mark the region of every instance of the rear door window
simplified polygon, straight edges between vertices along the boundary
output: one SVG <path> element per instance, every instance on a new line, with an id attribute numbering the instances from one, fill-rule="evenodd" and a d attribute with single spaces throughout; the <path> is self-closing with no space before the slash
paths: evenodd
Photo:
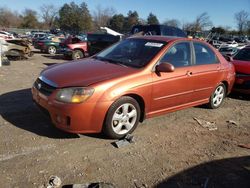
<path id="1" fill-rule="evenodd" d="M 218 61 L 215 53 L 207 46 L 203 44 L 199 43 L 192 43 L 194 44 L 195 56 L 195 64 L 197 65 L 214 64 L 218 63 Z"/>

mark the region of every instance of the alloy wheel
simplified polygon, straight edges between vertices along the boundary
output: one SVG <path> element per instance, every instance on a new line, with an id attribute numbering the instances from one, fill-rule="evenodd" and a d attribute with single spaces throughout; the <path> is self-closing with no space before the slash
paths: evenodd
<path id="1" fill-rule="evenodd" d="M 56 48 L 54 46 L 50 46 L 48 49 L 48 53 L 51 54 L 55 54 L 56 52 Z"/>
<path id="2" fill-rule="evenodd" d="M 117 109 L 113 115 L 111 123 L 112 123 L 112 128 L 115 133 L 119 135 L 122 135 L 127 133 L 135 126 L 137 118 L 137 113 L 138 115 L 136 108 L 133 104 L 128 103 L 124 103 L 119 107 Z"/>
<path id="3" fill-rule="evenodd" d="M 219 86 L 218 86 L 214 92 L 212 100 L 214 106 L 216 107 L 220 106 L 220 105 L 222 102 L 224 98 L 225 94 L 225 90 L 223 86 L 221 85 Z"/>

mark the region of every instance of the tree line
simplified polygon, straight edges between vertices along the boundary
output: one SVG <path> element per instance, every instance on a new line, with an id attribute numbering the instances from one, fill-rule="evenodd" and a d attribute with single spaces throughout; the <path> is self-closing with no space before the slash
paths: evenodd
<path id="1" fill-rule="evenodd" d="M 138 12 L 130 10 L 128 11 L 127 15 L 117 14 L 115 9 L 111 7 L 107 8 L 102 8 L 101 6 L 97 6 L 94 12 L 91 14 L 85 1 L 79 4 L 72 2 L 70 3 L 65 3 L 62 7 L 58 8 L 51 4 L 45 4 L 40 7 L 38 12 L 31 9 L 26 9 L 21 13 L 13 11 L 6 7 L 0 7 L 0 28 L 7 28 L 38 29 L 46 29 L 59 28 L 64 31 L 77 34 L 81 32 L 89 32 L 98 30 L 102 25 L 102 27 L 106 26 L 121 33 L 126 33 L 130 31 L 133 25 L 140 24 L 160 24 L 160 23 L 156 15 L 151 12 L 146 19 L 140 18 Z M 211 29 L 212 32 L 216 32 L 222 34 L 228 33 L 235 34 L 250 34 L 250 14 L 244 10 L 242 10 L 234 14 L 234 20 L 238 30 L 232 30 L 229 26 L 221 27 L 214 27 L 207 12 L 204 12 L 199 15 L 191 22 L 181 22 L 177 19 L 166 19 L 162 24 L 170 26 L 178 27 L 186 31 L 197 32 Z"/>

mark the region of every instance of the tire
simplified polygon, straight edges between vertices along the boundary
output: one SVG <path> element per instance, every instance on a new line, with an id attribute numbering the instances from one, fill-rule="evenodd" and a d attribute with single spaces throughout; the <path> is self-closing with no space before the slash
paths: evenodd
<path id="1" fill-rule="evenodd" d="M 34 55 L 34 52 L 30 51 L 32 52 L 28 53 L 28 56 L 31 57 Z"/>
<path id="2" fill-rule="evenodd" d="M 110 138 L 117 139 L 125 137 L 128 134 L 132 133 L 136 128 L 139 122 L 140 117 L 141 113 L 139 104 L 136 100 L 130 97 L 126 96 L 124 96 L 114 102 L 110 107 L 106 115 L 103 132 L 104 132 L 104 134 Z"/>
<path id="3" fill-rule="evenodd" d="M 224 84 L 222 82 L 221 84 L 217 86 L 210 97 L 210 99 L 208 105 L 209 108 L 214 109 L 219 108 L 222 104 L 226 95 L 226 88 Z"/>
<path id="4" fill-rule="evenodd" d="M 56 54 L 57 50 L 55 46 L 49 46 L 48 48 L 48 52 L 51 56 L 52 55 Z"/>
<path id="5" fill-rule="evenodd" d="M 72 58 L 73 60 L 77 60 L 83 58 L 84 56 L 83 52 L 79 50 L 74 50 L 72 54 Z"/>

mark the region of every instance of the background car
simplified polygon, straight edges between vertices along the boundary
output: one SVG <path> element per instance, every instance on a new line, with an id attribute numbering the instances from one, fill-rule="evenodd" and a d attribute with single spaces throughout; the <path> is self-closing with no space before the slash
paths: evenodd
<path id="1" fill-rule="evenodd" d="M 63 54 L 65 58 L 69 58 L 75 60 L 83 58 L 88 56 L 87 42 L 86 37 L 73 37 L 69 36 L 67 39 L 60 43 L 60 53 L 64 53 Z"/>
<path id="2" fill-rule="evenodd" d="M 39 49 L 42 51 L 40 52 L 45 52 L 50 54 L 53 55 L 57 53 L 58 52 L 60 52 L 60 43 L 64 41 L 65 39 L 66 38 L 54 37 L 50 37 L 52 38 L 48 38 L 41 40 L 35 41 L 34 44 L 34 48 Z"/>
<path id="3" fill-rule="evenodd" d="M 146 118 L 150 118 L 170 112 L 197 105 L 206 104 L 211 108 L 217 108 L 221 106 L 226 95 L 231 91 L 235 77 L 234 66 L 230 63 L 215 49 L 207 43 L 186 38 L 179 38 L 156 36 L 143 36 L 141 37 L 132 37 L 115 44 L 92 57 L 72 62 L 51 66 L 42 71 L 39 77 L 35 82 L 32 88 L 32 95 L 34 100 L 38 106 L 48 112 L 54 124 L 59 128 L 67 132 L 76 133 L 97 133 L 103 131 L 108 137 L 115 138 L 121 138 L 134 131 L 138 124 Z"/>
<path id="4" fill-rule="evenodd" d="M 222 43 L 221 47 L 237 47 L 238 45 L 238 43 L 234 41 L 229 41 L 225 43 Z"/>
<path id="5" fill-rule="evenodd" d="M 9 58 L 16 58 L 14 59 L 20 58 L 18 59 L 27 58 L 33 56 L 32 48 L 31 47 L 31 43 L 30 45 L 29 41 L 21 39 L 9 39 L 11 40 L 6 40 L 5 46 L 7 47 L 7 52 L 5 52 L 5 55 Z"/>
<path id="6" fill-rule="evenodd" d="M 144 35 L 161 35 L 166 36 L 183 37 L 187 37 L 186 33 L 182 30 L 178 28 L 164 25 L 160 25 L 157 24 L 153 25 L 136 25 L 131 29 L 131 33 L 129 34 L 133 35 L 137 33 L 143 32 Z"/>
<path id="7" fill-rule="evenodd" d="M 233 57 L 232 62 L 234 64 L 236 72 L 236 78 L 233 90 L 237 92 L 248 94 L 250 94 L 250 46 L 249 46 L 242 49 Z"/>
<path id="8" fill-rule="evenodd" d="M 108 34 L 103 34 L 98 33 L 100 34 L 87 34 L 87 36 L 81 37 L 77 36 L 66 40 L 62 43 L 60 44 L 61 48 L 61 52 L 63 53 L 66 58 L 70 58 L 75 60 L 94 55 L 95 54 L 99 52 L 113 44 L 121 40 L 120 36 L 116 36 Z"/>
<path id="9" fill-rule="evenodd" d="M 219 47 L 219 52 L 223 55 L 233 56 L 233 55 L 237 53 L 238 49 L 237 48 L 229 47 L 221 47 L 220 49 Z"/>
<path id="10" fill-rule="evenodd" d="M 0 31 L 0 38 L 5 39 L 14 39 L 15 38 L 14 35 L 8 32 L 4 31 Z"/>
<path id="11" fill-rule="evenodd" d="M 41 40 L 48 36 L 48 34 L 43 32 L 33 32 L 32 36 L 31 37 L 32 44 L 34 45 L 34 44 L 37 40 Z"/>

